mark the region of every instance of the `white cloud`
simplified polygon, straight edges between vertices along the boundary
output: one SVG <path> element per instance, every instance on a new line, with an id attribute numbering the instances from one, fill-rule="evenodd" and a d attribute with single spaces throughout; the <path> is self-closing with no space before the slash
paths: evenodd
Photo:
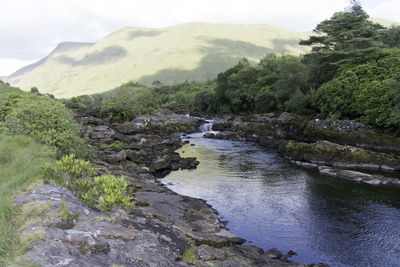
<path id="1" fill-rule="evenodd" d="M 154 27 L 164 27 L 185 22 L 200 21 L 219 23 L 266 23 L 297 31 L 308 31 L 313 29 L 320 20 L 329 18 L 334 12 L 342 10 L 349 5 L 349 0 L 200 0 L 85 0 L 38 0 L 34 1 L 24 0 L 0 0 L 0 74 L 8 74 L 15 70 L 15 65 L 6 63 L 11 60 L 30 61 L 34 61 L 46 56 L 60 41 L 95 41 L 102 38 L 109 33 L 124 26 Z M 365 0 L 361 2 L 370 15 L 400 21 L 400 0 Z"/>
<path id="2" fill-rule="evenodd" d="M 18 69 L 24 66 L 28 65 L 32 63 L 31 61 L 22 60 L 14 59 L 1 59 L 0 68 L 0 74 L 5 75 L 3 74 L 8 75 L 12 74 L 13 71 Z"/>

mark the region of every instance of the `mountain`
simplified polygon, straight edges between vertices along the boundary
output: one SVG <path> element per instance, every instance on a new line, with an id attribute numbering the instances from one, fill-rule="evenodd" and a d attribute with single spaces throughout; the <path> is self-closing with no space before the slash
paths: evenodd
<path id="1" fill-rule="evenodd" d="M 3 80 L 7 78 L 7 76 L 0 76 L 0 80 Z"/>
<path id="2" fill-rule="evenodd" d="M 386 27 L 397 26 L 399 26 L 400 24 L 397 22 L 389 20 L 383 18 L 375 17 L 370 17 L 370 20 L 375 23 L 378 23 Z"/>
<path id="3" fill-rule="evenodd" d="M 41 92 L 48 92 L 53 94 L 57 97 L 70 97 L 83 94 L 91 94 L 106 91 L 114 88 L 125 82 L 134 81 L 149 85 L 154 81 L 158 80 L 165 84 L 170 84 L 192 80 L 201 81 L 215 78 L 218 73 L 223 71 L 237 63 L 239 59 L 245 57 L 254 63 L 269 53 L 304 54 L 310 48 L 298 45 L 299 39 L 306 39 L 310 33 L 294 32 L 277 27 L 263 24 L 249 25 L 229 24 L 187 23 L 164 28 L 141 28 L 127 27 L 114 32 L 95 43 L 61 43 L 46 57 L 31 65 L 24 67 L 11 75 L 6 79 L 11 85 L 27 90 L 34 86 L 38 87 Z"/>

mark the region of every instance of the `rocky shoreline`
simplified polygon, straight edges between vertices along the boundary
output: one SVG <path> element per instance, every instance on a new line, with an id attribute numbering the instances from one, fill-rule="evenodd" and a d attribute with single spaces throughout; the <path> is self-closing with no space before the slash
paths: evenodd
<path id="1" fill-rule="evenodd" d="M 86 116 L 79 116 L 78 120 L 83 123 L 82 132 L 96 151 L 95 163 L 99 174 L 111 173 L 117 175 L 124 175 L 129 182 L 129 192 L 137 204 L 128 210 L 114 210 L 108 214 L 84 204 L 68 190 L 52 184 L 41 185 L 17 198 L 15 203 L 22 208 L 19 220 L 23 223 L 19 227 L 22 239 L 31 244 L 26 255 L 28 259 L 43 266 L 238 266 L 327 266 L 323 264 L 300 264 L 288 261 L 287 258 L 296 254 L 292 251 L 285 254 L 275 249 L 265 251 L 254 246 L 243 246 L 244 239 L 233 234 L 227 229 L 216 211 L 203 200 L 179 195 L 157 182 L 156 177 L 162 177 L 174 170 L 195 168 L 198 163 L 195 158 L 182 158 L 174 151 L 183 144 L 176 132 L 197 132 L 204 120 L 183 115 L 160 115 L 152 117 L 143 117 L 124 124 L 111 123 L 107 120 Z M 68 207 L 68 217 L 62 210 Z"/>
<path id="2" fill-rule="evenodd" d="M 306 168 L 315 169 L 321 174 L 362 183 L 373 185 L 400 186 L 400 138 L 353 121 L 343 121 L 310 119 L 285 113 L 277 117 L 264 115 L 248 116 L 227 116 L 215 120 L 212 129 L 219 133 L 208 133 L 203 136 L 209 138 L 249 141 L 277 149 L 294 164 Z"/>

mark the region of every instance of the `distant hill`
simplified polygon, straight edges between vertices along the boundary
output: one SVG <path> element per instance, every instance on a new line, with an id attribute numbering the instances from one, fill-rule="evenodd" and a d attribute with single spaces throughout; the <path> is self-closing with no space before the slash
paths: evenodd
<path id="1" fill-rule="evenodd" d="M 382 18 L 376 17 L 370 17 L 370 20 L 374 22 L 374 23 L 378 23 L 386 27 L 390 27 L 394 25 L 400 25 L 398 22 L 393 21 Z"/>
<path id="2" fill-rule="evenodd" d="M 215 78 L 218 73 L 236 64 L 238 60 L 244 57 L 255 63 L 268 53 L 303 54 L 307 52 L 309 48 L 298 45 L 299 40 L 307 38 L 310 34 L 291 31 L 268 25 L 259 24 L 255 25 L 192 23 L 188 23 L 165 28 L 158 29 L 126 27 L 114 32 L 96 43 L 61 43 L 45 58 L 14 73 L 5 80 L 12 84 L 28 91 L 32 86 L 38 87 L 41 92 L 49 92 L 58 97 L 69 97 L 82 94 L 91 94 L 109 90 L 129 81 L 137 81 L 148 85 L 157 79 L 165 84 L 169 84 L 193 80 L 202 81 Z"/>

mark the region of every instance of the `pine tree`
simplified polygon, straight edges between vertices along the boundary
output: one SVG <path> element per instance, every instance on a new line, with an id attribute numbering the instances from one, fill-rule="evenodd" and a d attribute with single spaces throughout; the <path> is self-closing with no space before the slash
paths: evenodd
<path id="1" fill-rule="evenodd" d="M 374 23 L 368 20 L 369 16 L 362 8 L 358 1 L 351 1 L 351 6 L 344 11 L 335 13 L 330 19 L 325 20 L 318 24 L 314 31 L 319 35 L 312 36 L 307 40 L 301 40 L 299 44 L 312 46 L 312 52 L 304 56 L 304 62 L 311 65 L 313 70 L 313 82 L 318 86 L 332 78 L 341 65 L 350 64 L 357 64 L 368 55 L 375 52 L 384 46 L 379 40 L 379 30 L 385 28 L 379 24 Z"/>

